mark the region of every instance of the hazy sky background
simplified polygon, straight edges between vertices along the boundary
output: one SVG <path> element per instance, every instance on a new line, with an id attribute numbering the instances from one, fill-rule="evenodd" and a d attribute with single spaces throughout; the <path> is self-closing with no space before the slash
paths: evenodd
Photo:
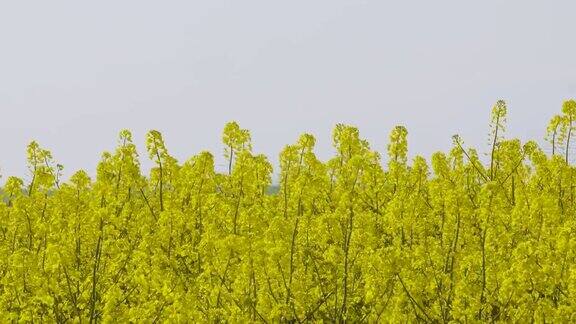
<path id="1" fill-rule="evenodd" d="M 356 125 L 376 150 L 385 152 L 389 132 L 396 123 L 408 126 L 411 153 L 430 154 L 450 147 L 452 134 L 460 132 L 467 144 L 486 152 L 489 112 L 496 99 L 506 99 L 509 105 L 509 135 L 523 139 L 542 138 L 549 118 L 559 111 L 563 100 L 576 96 L 576 1 L 359 1 L 327 0 L 145 1 L 141 0 L 51 1 L 0 0 L 0 172 L 5 180 L 7 175 L 27 176 L 24 148 L 33 138 L 52 151 L 55 159 L 66 167 L 66 176 L 81 167 L 93 173 L 103 151 L 115 149 L 118 132 L 123 128 L 132 129 L 145 166 L 149 165 L 144 150 L 144 135 L 148 129 L 160 129 L 171 153 L 182 161 L 205 149 L 217 154 L 220 171 L 224 169 L 220 139 L 224 124 L 232 119 L 251 130 L 255 151 L 267 154 L 275 165 L 282 146 L 296 141 L 300 133 L 310 132 L 318 137 L 317 154 L 326 160 L 332 153 L 330 133 L 337 122 Z"/>

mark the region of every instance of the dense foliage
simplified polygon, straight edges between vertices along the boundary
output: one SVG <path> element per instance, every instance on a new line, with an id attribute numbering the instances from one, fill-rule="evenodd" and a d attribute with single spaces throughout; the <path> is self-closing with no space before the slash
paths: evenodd
<path id="1" fill-rule="evenodd" d="M 561 114 L 553 118 L 547 131 L 553 154 L 548 155 L 534 143 L 503 138 L 507 110 L 502 100 L 493 107 L 491 122 L 491 150 L 485 160 L 455 135 L 450 152 L 433 154 L 430 165 L 422 156 L 408 160 L 407 131 L 403 126 L 392 130 L 385 164 L 354 127 L 337 125 L 332 136 L 336 155 L 325 163 L 314 155 L 315 138 L 307 134 L 281 152 L 278 191 L 269 193 L 273 168 L 264 156 L 252 153 L 250 133 L 232 122 L 225 127 L 223 138 L 228 170 L 224 174 L 215 172 L 213 155 L 204 151 L 181 164 L 170 155 L 159 131 L 147 133 L 146 152 L 155 165 L 147 177 L 141 173 L 137 152 L 129 131 L 121 131 L 116 151 L 103 154 L 94 180 L 81 170 L 64 183 L 61 179 L 62 166 L 54 164 L 51 153 L 34 142 L 27 147 L 30 182 L 14 177 L 6 179 L 0 203 L 0 321 L 209 322 L 345 322 L 473 322 L 480 321 L 559 322 L 576 321 L 576 168 L 570 165 L 570 145 L 576 125 L 576 101 L 565 101 Z"/>

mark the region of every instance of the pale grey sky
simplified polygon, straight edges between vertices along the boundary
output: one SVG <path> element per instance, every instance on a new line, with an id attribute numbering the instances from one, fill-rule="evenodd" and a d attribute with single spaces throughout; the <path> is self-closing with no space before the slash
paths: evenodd
<path id="1" fill-rule="evenodd" d="M 332 154 L 330 133 L 337 122 L 356 125 L 377 151 L 385 152 L 388 133 L 396 123 L 408 126 L 411 153 L 429 154 L 449 148 L 453 133 L 460 133 L 467 143 L 485 151 L 490 107 L 500 97 L 509 103 L 509 135 L 524 139 L 541 138 L 549 117 L 559 111 L 563 100 L 576 96 L 576 1 L 461 1 L 262 0 L 148 1 L 141 0 L 51 1 L 0 0 L 0 174 L 26 176 L 25 146 L 35 138 L 66 167 L 66 175 L 82 167 L 93 174 L 102 151 L 114 149 L 118 132 L 124 127 L 132 130 L 144 161 L 144 133 L 151 128 L 161 130 L 171 153 L 182 161 L 204 149 L 212 151 L 223 165 L 220 133 L 226 121 L 235 120 L 252 132 L 255 151 L 267 154 L 275 164 L 282 146 L 294 142 L 303 131 L 317 135 L 319 157 L 326 158 Z"/>

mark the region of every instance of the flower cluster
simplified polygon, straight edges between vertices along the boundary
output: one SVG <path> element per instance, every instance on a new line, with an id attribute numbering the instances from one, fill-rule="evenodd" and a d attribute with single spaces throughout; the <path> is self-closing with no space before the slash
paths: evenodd
<path id="1" fill-rule="evenodd" d="M 110 322 L 458 322 L 498 321 L 513 322 L 576 322 L 576 168 L 570 165 L 570 142 L 576 122 L 576 101 L 567 101 L 548 127 L 548 138 L 553 149 L 549 156 L 534 143 L 504 138 L 507 109 L 504 101 L 498 101 L 492 110 L 489 161 L 483 162 L 474 149 L 467 148 L 461 137 L 455 136 L 451 151 L 435 153 L 429 162 L 422 157 L 408 158 L 407 129 L 399 126 L 392 130 L 386 158 L 373 151 L 354 126 L 336 125 L 333 135 L 335 157 L 323 162 L 314 154 L 315 138 L 307 133 L 280 153 L 279 187 L 271 193 L 272 167 L 265 156 L 253 154 L 250 133 L 233 122 L 224 127 L 223 144 L 228 167 L 225 173 L 215 172 L 213 154 L 204 151 L 182 163 L 170 155 L 160 132 L 150 131 L 146 140 L 147 154 L 155 165 L 148 176 L 142 174 L 137 151 L 129 131 L 121 131 L 116 151 L 103 154 L 94 180 L 85 171 L 76 172 L 66 183 L 61 180 L 62 167 L 54 163 L 51 153 L 34 142 L 27 147 L 30 181 L 9 177 L 0 193 L 0 321 L 33 322 L 97 321 Z"/>

